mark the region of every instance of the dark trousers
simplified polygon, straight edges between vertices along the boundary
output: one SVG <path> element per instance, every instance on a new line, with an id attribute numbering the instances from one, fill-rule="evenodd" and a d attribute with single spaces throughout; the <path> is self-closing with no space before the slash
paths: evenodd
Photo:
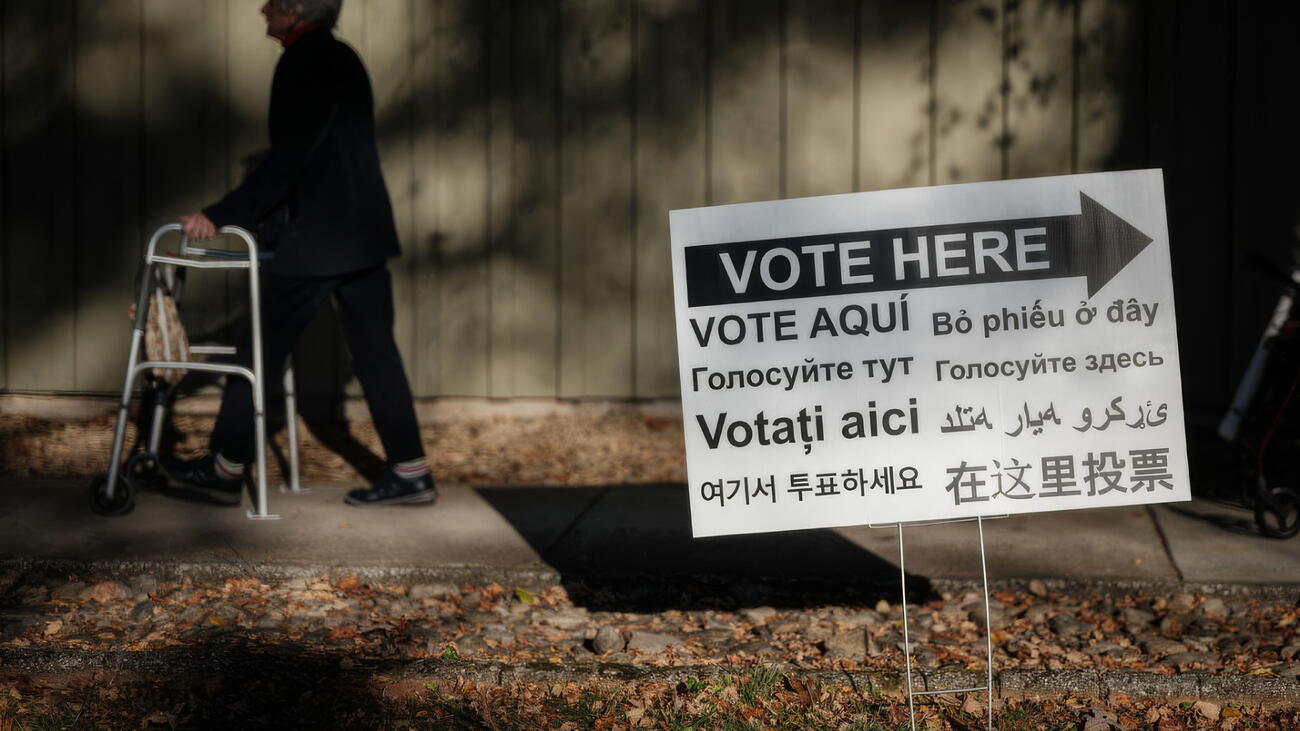
<path id="1" fill-rule="evenodd" d="M 288 277 L 267 273 L 262 286 L 263 367 L 267 379 L 281 379 L 289 353 L 308 324 L 331 295 L 337 304 L 342 330 L 351 355 L 354 375 L 358 378 L 389 464 L 416 459 L 424 455 L 409 385 L 393 335 L 394 315 L 390 274 L 384 264 L 343 275 L 323 277 Z M 254 414 L 250 384 L 243 378 L 229 376 L 210 443 L 213 452 L 246 464 L 255 460 Z M 251 349 L 241 349 L 246 365 L 251 363 Z"/>

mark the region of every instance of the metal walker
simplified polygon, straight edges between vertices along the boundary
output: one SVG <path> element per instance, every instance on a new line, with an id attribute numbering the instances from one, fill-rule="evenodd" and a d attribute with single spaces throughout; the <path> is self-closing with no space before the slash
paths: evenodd
<path id="1" fill-rule="evenodd" d="M 245 252 L 190 246 L 187 236 L 181 235 L 179 254 L 157 251 L 158 242 L 167 233 L 181 231 L 181 224 L 171 223 L 158 228 L 151 237 L 144 255 L 124 384 L 118 406 L 114 436 L 106 474 L 99 475 L 90 486 L 91 511 L 104 516 L 122 516 L 134 510 L 135 494 L 142 486 L 164 478 L 158 454 L 167 400 L 161 393 L 156 403 L 147 447 L 122 464 L 129 408 L 135 383 L 142 373 L 157 368 L 224 374 L 247 379 L 252 387 L 256 452 L 254 509 L 247 511 L 247 518 L 257 520 L 275 520 L 281 516 L 268 513 L 266 465 L 267 461 L 265 386 L 261 332 L 259 262 L 270 257 L 270 253 L 259 253 L 256 241 L 251 233 L 237 226 L 223 226 L 217 234 L 231 236 L 245 243 Z M 160 267 L 184 267 L 196 269 L 246 269 L 249 273 L 252 367 L 200 361 L 141 361 L 140 354 L 153 295 L 160 279 Z M 281 490 L 298 494 L 309 492 L 300 486 L 294 381 L 291 364 L 287 364 L 284 376 L 288 449 L 288 482 Z M 234 355 L 237 348 L 225 345 L 196 345 L 189 348 L 191 355 Z"/>

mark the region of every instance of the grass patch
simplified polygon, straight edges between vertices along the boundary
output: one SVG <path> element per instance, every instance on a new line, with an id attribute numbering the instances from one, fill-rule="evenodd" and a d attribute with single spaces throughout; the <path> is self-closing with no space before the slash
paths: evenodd
<path id="1" fill-rule="evenodd" d="M 779 670 L 770 666 L 761 666 L 750 672 L 739 686 L 739 696 L 741 701 L 747 704 L 757 704 L 772 697 L 775 687 L 783 680 L 784 676 Z"/>
<path id="2" fill-rule="evenodd" d="M 681 682 L 626 682 L 598 679 L 551 684 L 472 682 L 463 678 L 430 682 L 357 673 L 329 675 L 319 666 L 297 676 L 278 666 L 253 682 L 241 677 L 192 676 L 165 678 L 130 677 L 99 671 L 59 677 L 0 676 L 0 731 L 63 729 L 308 728 L 524 729 L 575 731 L 586 729 L 740 730 L 767 729 L 849 729 L 853 731 L 903 731 L 910 728 L 907 703 L 899 696 L 884 697 L 830 683 L 818 684 L 772 667 L 709 677 L 690 677 Z M 1110 702 L 1067 698 L 1053 701 L 1004 702 L 995 710 L 994 727 L 1010 731 L 1080 729 L 1100 712 L 1117 717 L 1121 728 L 1206 728 L 1208 720 L 1197 707 L 1162 701 Z M 931 731 L 983 729 L 987 721 L 980 705 L 962 697 L 937 696 L 917 704 L 917 726 Z M 1300 712 L 1293 710 L 1264 712 L 1244 704 L 1224 706 L 1222 716 L 1235 728 L 1300 728 Z"/>

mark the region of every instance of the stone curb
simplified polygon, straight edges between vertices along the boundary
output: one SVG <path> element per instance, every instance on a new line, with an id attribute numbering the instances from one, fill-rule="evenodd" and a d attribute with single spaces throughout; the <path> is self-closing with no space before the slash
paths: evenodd
<path id="1" fill-rule="evenodd" d="M 450 566 L 428 567 L 404 566 L 367 566 L 265 562 L 213 561 L 203 562 L 54 559 L 24 557 L 20 558 L 0 558 L 0 572 L 45 575 L 88 575 L 122 579 L 148 574 L 161 581 L 181 581 L 187 577 L 197 581 L 220 581 L 226 578 L 249 576 L 265 580 L 281 581 L 322 576 L 340 577 L 354 574 L 362 581 L 378 584 L 448 583 L 485 585 L 496 583 L 507 586 L 539 587 L 561 583 L 560 573 L 548 568 L 507 568 L 488 566 Z"/>
<path id="2" fill-rule="evenodd" d="M 1170 581 L 1096 578 L 1076 579 L 1042 578 L 1029 577 L 990 580 L 990 592 L 1009 590 L 1028 593 L 1030 581 L 1041 581 L 1049 593 L 1121 595 L 1140 593 L 1153 594 L 1157 593 L 1174 594 L 1184 593 L 1261 599 L 1293 601 L 1300 597 L 1300 584 L 1282 582 L 1268 583 L 1184 581 Z M 930 578 L 932 590 L 940 592 L 981 591 L 982 584 L 978 579 Z"/>
<path id="3" fill-rule="evenodd" d="M 0 670 L 38 675 L 53 675 L 102 670 L 153 676 L 235 674 L 243 678 L 287 672 L 309 672 L 324 678 L 348 677 L 359 681 L 404 682 L 466 681 L 496 683 L 522 682 L 548 685 L 570 681 L 628 683 L 681 683 L 689 678 L 712 679 L 727 675 L 744 675 L 754 668 L 745 666 L 650 667 L 607 663 L 509 663 L 487 660 L 353 660 L 333 655 L 295 655 L 279 652 L 259 653 L 243 648 L 170 648 L 146 652 L 0 648 Z M 1199 701 L 1248 703 L 1269 710 L 1300 708 L 1300 679 L 1193 673 L 1173 675 L 1127 670 L 1012 670 L 996 673 L 994 682 L 998 699 L 1106 698 L 1120 693 L 1132 699 L 1156 699 L 1168 702 Z M 805 670 L 786 665 L 772 666 L 806 680 L 848 687 L 867 694 L 902 695 L 904 675 L 896 671 Z M 941 671 L 914 674 L 914 690 L 979 687 L 987 677 L 980 671 Z"/>
<path id="4" fill-rule="evenodd" d="M 739 580 L 751 583 L 769 582 L 782 587 L 848 585 L 852 582 L 834 582 L 823 577 L 805 580 L 789 577 L 733 577 L 713 575 L 577 575 L 565 577 L 551 567 L 447 566 L 413 566 L 391 565 L 369 566 L 298 563 L 225 561 L 184 562 L 163 560 L 135 561 L 113 560 L 53 559 L 33 557 L 0 557 L 0 573 L 63 575 L 91 575 L 125 579 L 145 573 L 164 581 L 182 581 L 186 576 L 198 581 L 218 581 L 232 577 L 249 576 L 275 581 L 322 576 L 340 577 L 353 574 L 365 582 L 395 584 L 442 583 L 536 587 L 561 584 L 567 579 L 576 581 L 613 579 L 624 581 L 643 579 L 652 583 L 697 583 L 722 587 Z M 1086 579 L 1039 579 L 1050 593 L 1124 595 L 1139 593 L 1192 594 L 1292 601 L 1300 597 L 1300 584 L 1282 583 L 1176 582 L 1094 578 Z M 931 588 L 935 593 L 981 591 L 982 583 L 975 578 L 927 578 Z M 990 581 L 990 591 L 1011 590 L 1027 593 L 1031 578 L 1013 578 Z M 897 590 L 897 584 L 872 584 L 882 591 Z"/>

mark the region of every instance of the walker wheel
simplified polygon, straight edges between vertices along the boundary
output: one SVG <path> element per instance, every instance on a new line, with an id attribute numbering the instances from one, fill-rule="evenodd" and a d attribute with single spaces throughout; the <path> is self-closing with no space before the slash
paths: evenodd
<path id="1" fill-rule="evenodd" d="M 108 482 L 107 474 L 101 474 L 92 481 L 89 488 L 89 500 L 91 511 L 98 515 L 108 517 L 118 517 L 131 513 L 135 506 L 134 495 L 134 489 L 129 480 L 119 473 L 113 495 L 111 499 L 107 496 L 106 491 Z"/>
<path id="2" fill-rule="evenodd" d="M 168 483 L 167 477 L 164 473 L 156 456 L 147 452 L 138 452 L 130 457 L 125 465 L 124 472 L 126 478 L 136 490 L 154 492 L 166 487 Z"/>
<path id="3" fill-rule="evenodd" d="M 1284 487 L 1272 487 L 1257 494 L 1254 511 L 1255 520 L 1263 535 L 1273 538 L 1284 539 L 1293 537 L 1300 533 L 1300 499 L 1291 490 Z"/>

